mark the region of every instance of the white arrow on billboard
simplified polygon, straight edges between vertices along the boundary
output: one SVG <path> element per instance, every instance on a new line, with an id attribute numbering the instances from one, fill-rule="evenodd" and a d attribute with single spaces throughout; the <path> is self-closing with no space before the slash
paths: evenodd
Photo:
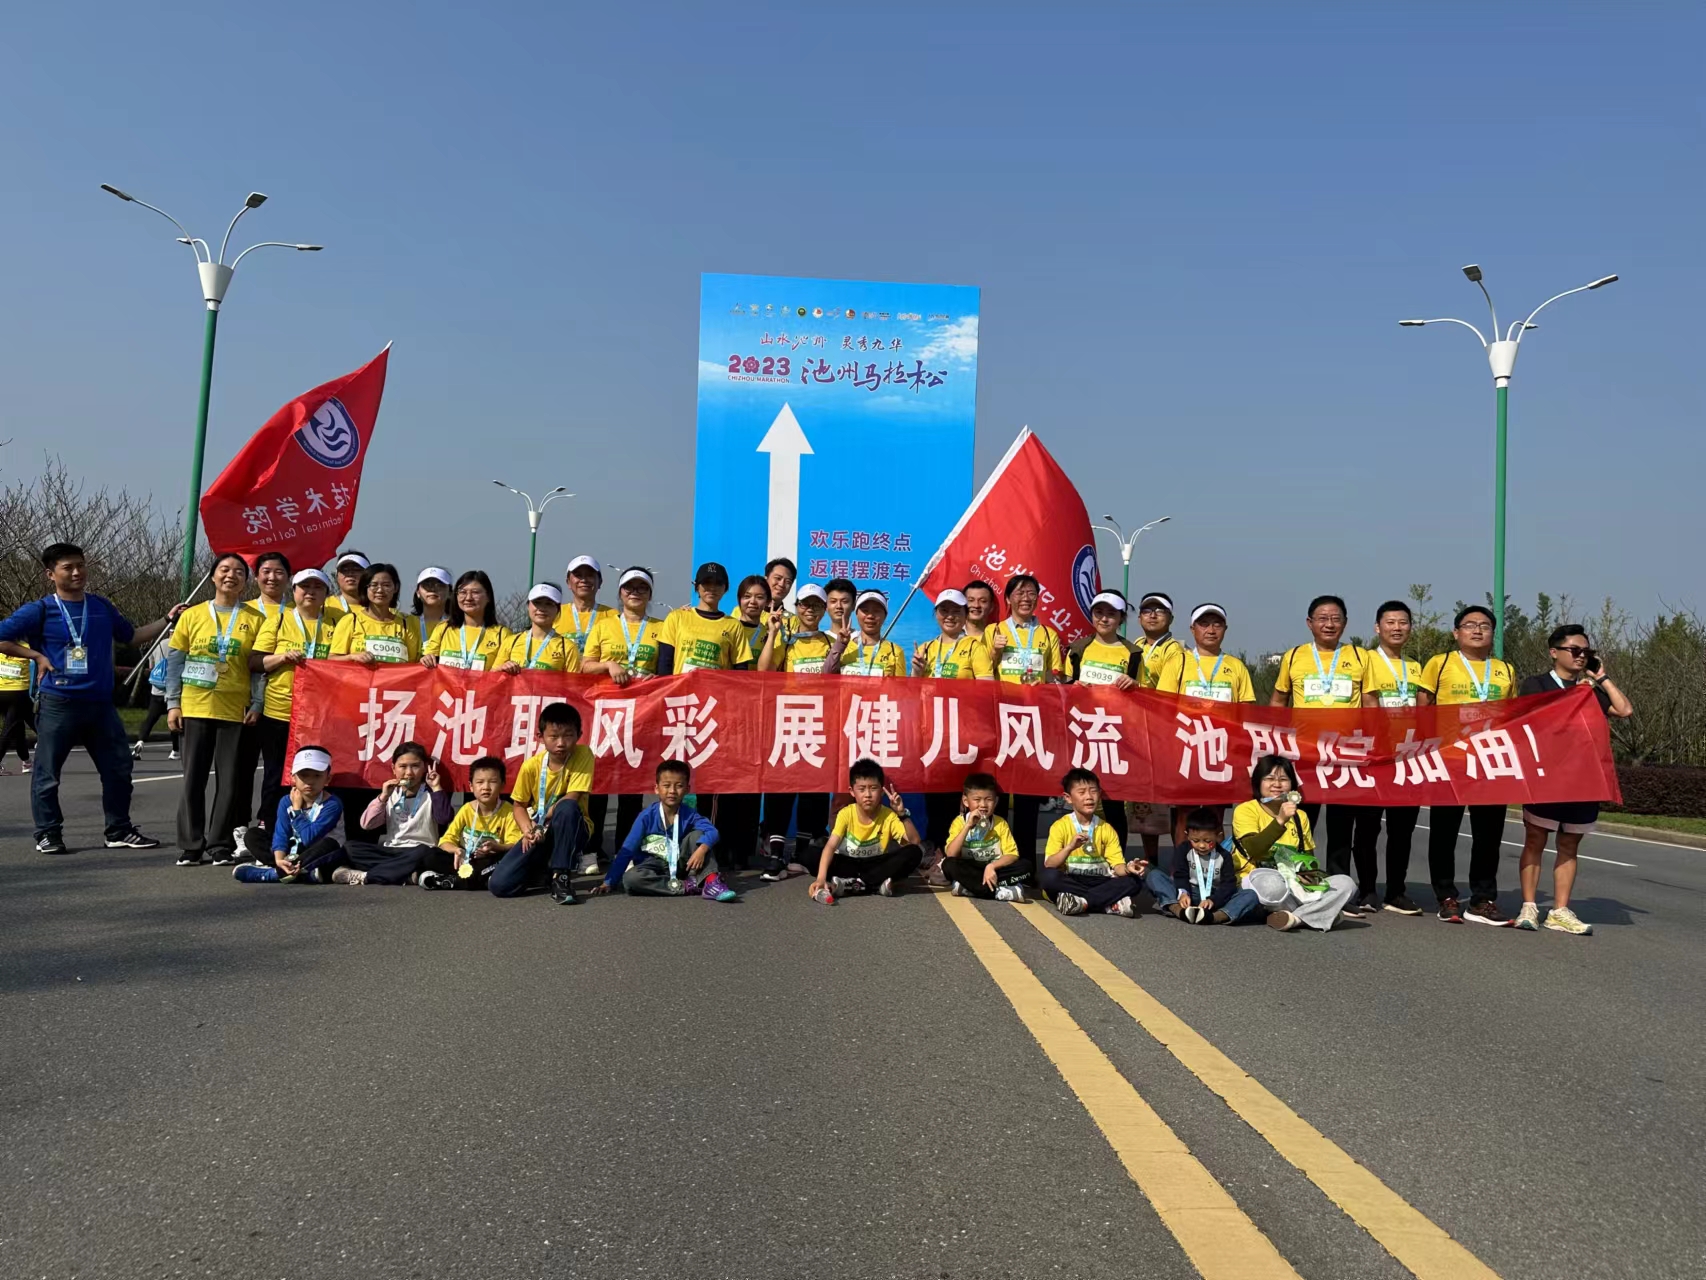
<path id="1" fill-rule="evenodd" d="M 767 559 L 785 557 L 798 564 L 798 542 L 801 457 L 813 451 L 790 406 L 785 402 L 755 451 L 770 454 Z"/>

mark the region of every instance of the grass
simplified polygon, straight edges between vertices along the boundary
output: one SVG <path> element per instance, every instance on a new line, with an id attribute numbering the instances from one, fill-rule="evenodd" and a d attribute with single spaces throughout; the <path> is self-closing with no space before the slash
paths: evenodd
<path id="1" fill-rule="evenodd" d="M 1706 836 L 1706 818 L 1681 817 L 1627 814 L 1619 812 L 1604 812 L 1601 817 L 1607 822 L 1696 835 Z"/>

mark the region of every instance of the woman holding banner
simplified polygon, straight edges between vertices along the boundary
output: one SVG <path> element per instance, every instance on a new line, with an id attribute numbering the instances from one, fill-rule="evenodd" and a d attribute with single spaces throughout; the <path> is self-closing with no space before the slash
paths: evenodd
<path id="1" fill-rule="evenodd" d="M 1065 671 L 1059 633 L 1035 618 L 1040 596 L 1040 583 L 1030 574 L 1016 574 L 1006 583 L 1005 594 L 1009 617 L 985 632 L 985 642 L 991 653 L 997 679 L 1003 683 L 1030 685 L 1059 682 Z M 1040 796 L 1012 795 L 1012 814 L 1010 826 L 1021 857 L 1035 857 Z"/>
<path id="2" fill-rule="evenodd" d="M 338 622 L 333 635 L 330 658 L 335 661 L 357 662 L 367 666 L 417 662 L 420 656 L 417 631 L 394 609 L 400 593 L 400 577 L 394 564 L 373 563 L 361 573 L 354 605 Z"/>
<path id="3" fill-rule="evenodd" d="M 432 632 L 420 661 L 427 668 L 441 665 L 459 670 L 489 671 L 500 662 L 513 636 L 498 622 L 490 579 L 484 571 L 470 570 L 457 577 L 444 624 Z"/>
<path id="4" fill-rule="evenodd" d="M 417 641 L 417 654 L 425 654 L 430 640 L 449 617 L 448 605 L 452 589 L 449 570 L 436 566 L 427 566 L 417 576 L 412 604 L 413 624 Z"/>

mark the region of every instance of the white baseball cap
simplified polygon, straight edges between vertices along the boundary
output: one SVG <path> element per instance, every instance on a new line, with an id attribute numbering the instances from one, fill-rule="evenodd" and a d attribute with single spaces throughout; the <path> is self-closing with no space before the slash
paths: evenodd
<path id="1" fill-rule="evenodd" d="M 291 770 L 293 774 L 306 769 L 321 772 L 330 772 L 332 761 L 329 753 L 318 748 L 308 747 L 297 751 L 292 760 Z"/>
<path id="2" fill-rule="evenodd" d="M 439 581 L 448 586 L 453 582 L 452 576 L 448 570 L 438 566 L 428 566 L 420 571 L 416 580 L 417 585 L 429 581 Z"/>
<path id="3" fill-rule="evenodd" d="M 624 571 L 620 577 L 618 587 L 622 586 L 632 581 L 639 580 L 643 581 L 650 587 L 655 585 L 652 575 L 643 568 L 633 567 Z"/>
<path id="4" fill-rule="evenodd" d="M 556 604 L 560 605 L 562 601 L 561 591 L 554 584 L 540 583 L 532 587 L 529 592 L 527 598 L 529 602 L 542 598 L 547 599 Z"/>
<path id="5" fill-rule="evenodd" d="M 292 579 L 293 585 L 302 585 L 308 582 L 316 582 L 329 591 L 331 590 L 331 582 L 325 573 L 320 568 L 306 568 L 297 572 Z"/>
<path id="6" fill-rule="evenodd" d="M 565 574 L 572 574 L 577 568 L 590 568 L 601 580 L 603 576 L 599 562 L 593 557 L 582 555 L 575 557 L 568 563 Z"/>
<path id="7" fill-rule="evenodd" d="M 938 594 L 935 601 L 935 607 L 939 608 L 946 604 L 951 604 L 966 608 L 967 600 L 963 592 L 957 589 L 949 588 Z"/>
<path id="8" fill-rule="evenodd" d="M 335 562 L 335 567 L 340 567 L 346 564 L 355 564 L 364 570 L 370 567 L 370 562 L 368 558 L 358 552 L 350 552 L 339 556 Z"/>
<path id="9" fill-rule="evenodd" d="M 1104 591 L 1093 597 L 1091 604 L 1092 609 L 1097 605 L 1105 605 L 1118 611 L 1129 613 L 1132 605 L 1119 593 L 1114 591 Z"/>
<path id="10" fill-rule="evenodd" d="M 1205 616 L 1211 614 L 1219 616 L 1223 623 L 1228 621 L 1226 610 L 1220 605 L 1210 602 L 1195 607 L 1192 611 L 1190 617 L 1190 623 L 1195 624 Z"/>
<path id="11" fill-rule="evenodd" d="M 868 603 L 877 603 L 882 605 L 886 610 L 888 602 L 887 594 L 879 590 L 869 589 L 859 594 L 856 601 L 856 608 L 862 608 Z"/>
<path id="12" fill-rule="evenodd" d="M 1153 602 L 1158 603 L 1170 613 L 1174 612 L 1173 602 L 1167 594 L 1159 592 L 1145 594 L 1141 599 L 1140 605 L 1147 605 Z"/>
<path id="13" fill-rule="evenodd" d="M 826 603 L 827 597 L 824 588 L 814 583 L 807 583 L 797 588 L 795 593 L 796 601 L 813 598 Z"/>

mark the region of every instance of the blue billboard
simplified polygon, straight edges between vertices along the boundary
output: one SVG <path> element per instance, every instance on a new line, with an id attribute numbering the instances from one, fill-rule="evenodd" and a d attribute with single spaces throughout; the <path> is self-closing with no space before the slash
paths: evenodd
<path id="1" fill-rule="evenodd" d="M 893 613 L 972 498 L 979 293 L 975 287 L 825 280 L 707 273 L 702 276 L 697 413 L 694 562 L 721 561 L 736 581 L 781 555 L 797 563 L 801 582 L 843 577 L 889 593 Z M 915 600 L 893 636 L 906 646 L 935 634 L 931 609 Z"/>

